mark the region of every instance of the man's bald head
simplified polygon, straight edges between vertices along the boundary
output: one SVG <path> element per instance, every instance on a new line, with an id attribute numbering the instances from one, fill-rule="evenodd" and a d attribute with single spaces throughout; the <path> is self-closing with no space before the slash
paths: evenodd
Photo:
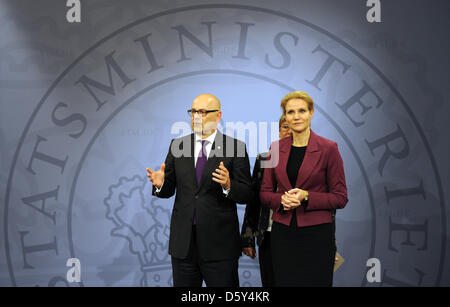
<path id="1" fill-rule="evenodd" d="M 197 109 L 210 109 L 221 110 L 221 107 L 219 99 L 215 96 L 211 94 L 206 93 L 198 96 L 194 99 L 193 104 L 192 106 L 196 105 L 196 110 Z M 197 108 L 198 105 L 199 108 Z"/>
<path id="2" fill-rule="evenodd" d="M 198 110 L 212 111 L 214 112 L 209 112 L 203 117 L 200 115 L 191 115 L 191 122 L 192 128 L 195 133 L 200 134 L 204 138 L 212 134 L 217 128 L 217 124 L 220 122 L 222 113 L 219 99 L 215 96 L 211 94 L 201 94 L 195 98 L 192 104 L 192 110 Z"/>

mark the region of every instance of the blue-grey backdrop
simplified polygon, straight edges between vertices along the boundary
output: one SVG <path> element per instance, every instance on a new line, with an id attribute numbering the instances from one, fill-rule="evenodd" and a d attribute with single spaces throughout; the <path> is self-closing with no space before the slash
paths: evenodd
<path id="1" fill-rule="evenodd" d="M 223 115 L 222 131 L 246 141 L 252 167 L 257 153 L 265 151 L 277 134 L 277 121 L 280 115 L 279 100 L 290 90 L 305 90 L 315 99 L 316 107 L 312 127 L 314 131 L 337 142 L 344 161 L 350 202 L 337 216 L 338 250 L 346 260 L 334 277 L 335 286 L 415 286 L 450 285 L 448 188 L 449 184 L 448 93 L 449 78 L 448 1 L 381 1 L 381 23 L 369 23 L 366 18 L 368 8 L 364 0 L 276 1 L 118 1 L 81 1 L 81 23 L 67 23 L 65 1 L 10 1 L 0 3 L 0 156 L 0 230 L 0 286 L 170 286 L 172 282 L 168 244 L 169 224 L 173 201 L 152 198 L 145 167 L 157 168 L 163 162 L 171 139 L 189 132 L 189 119 L 186 112 L 195 96 L 208 91 L 221 99 Z M 240 282 L 242 286 L 260 286 L 258 262 L 244 256 L 240 260 Z M 78 258 L 81 263 L 81 283 L 69 282 L 66 277 L 68 258 Z M 381 282 L 368 282 L 366 276 L 369 258 L 380 259 Z M 241 223 L 245 206 L 238 205 Z"/>

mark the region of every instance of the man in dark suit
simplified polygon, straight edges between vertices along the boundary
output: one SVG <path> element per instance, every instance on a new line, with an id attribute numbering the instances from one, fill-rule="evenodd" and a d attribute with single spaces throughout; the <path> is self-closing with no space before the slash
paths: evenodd
<path id="1" fill-rule="evenodd" d="M 203 281 L 209 286 L 239 287 L 238 260 L 241 253 L 239 226 L 236 203 L 246 204 L 252 197 L 249 160 L 244 143 L 224 135 L 216 130 L 222 116 L 220 102 L 214 95 L 202 94 L 193 101 L 192 107 L 189 111 L 193 134 L 172 140 L 166 159 L 158 172 L 147 168 L 148 175 L 153 185 L 153 195 L 163 198 L 168 198 L 176 194 L 171 220 L 169 244 L 169 253 L 172 257 L 172 265 L 174 286 L 187 286 L 200 287 Z"/>

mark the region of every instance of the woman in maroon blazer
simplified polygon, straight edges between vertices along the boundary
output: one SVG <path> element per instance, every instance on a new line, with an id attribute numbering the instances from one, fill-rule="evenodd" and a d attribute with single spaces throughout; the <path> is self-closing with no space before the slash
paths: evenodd
<path id="1" fill-rule="evenodd" d="M 343 162 L 338 150 L 337 144 L 314 133 L 309 126 L 314 113 L 314 101 L 304 92 L 296 91 L 286 95 L 281 102 L 281 107 L 292 132 L 292 136 L 272 143 L 270 151 L 270 160 L 266 161 L 264 175 L 260 193 L 261 202 L 273 210 L 272 243 L 272 254 L 276 286 L 332 286 L 335 251 L 334 232 L 332 214 L 333 210 L 344 208 L 348 201 Z"/>

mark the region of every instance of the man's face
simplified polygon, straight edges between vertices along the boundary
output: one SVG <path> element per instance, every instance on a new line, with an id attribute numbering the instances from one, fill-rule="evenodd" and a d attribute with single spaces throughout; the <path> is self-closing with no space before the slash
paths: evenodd
<path id="1" fill-rule="evenodd" d="M 204 94 L 199 96 L 193 101 L 191 109 L 194 111 L 205 110 L 205 111 L 218 110 L 216 111 L 207 113 L 204 117 L 200 114 L 192 112 L 191 117 L 191 127 L 194 132 L 203 136 L 206 137 L 213 133 L 217 129 L 217 125 L 220 121 L 221 117 L 221 113 L 219 104 L 215 97 L 211 95 Z"/>

